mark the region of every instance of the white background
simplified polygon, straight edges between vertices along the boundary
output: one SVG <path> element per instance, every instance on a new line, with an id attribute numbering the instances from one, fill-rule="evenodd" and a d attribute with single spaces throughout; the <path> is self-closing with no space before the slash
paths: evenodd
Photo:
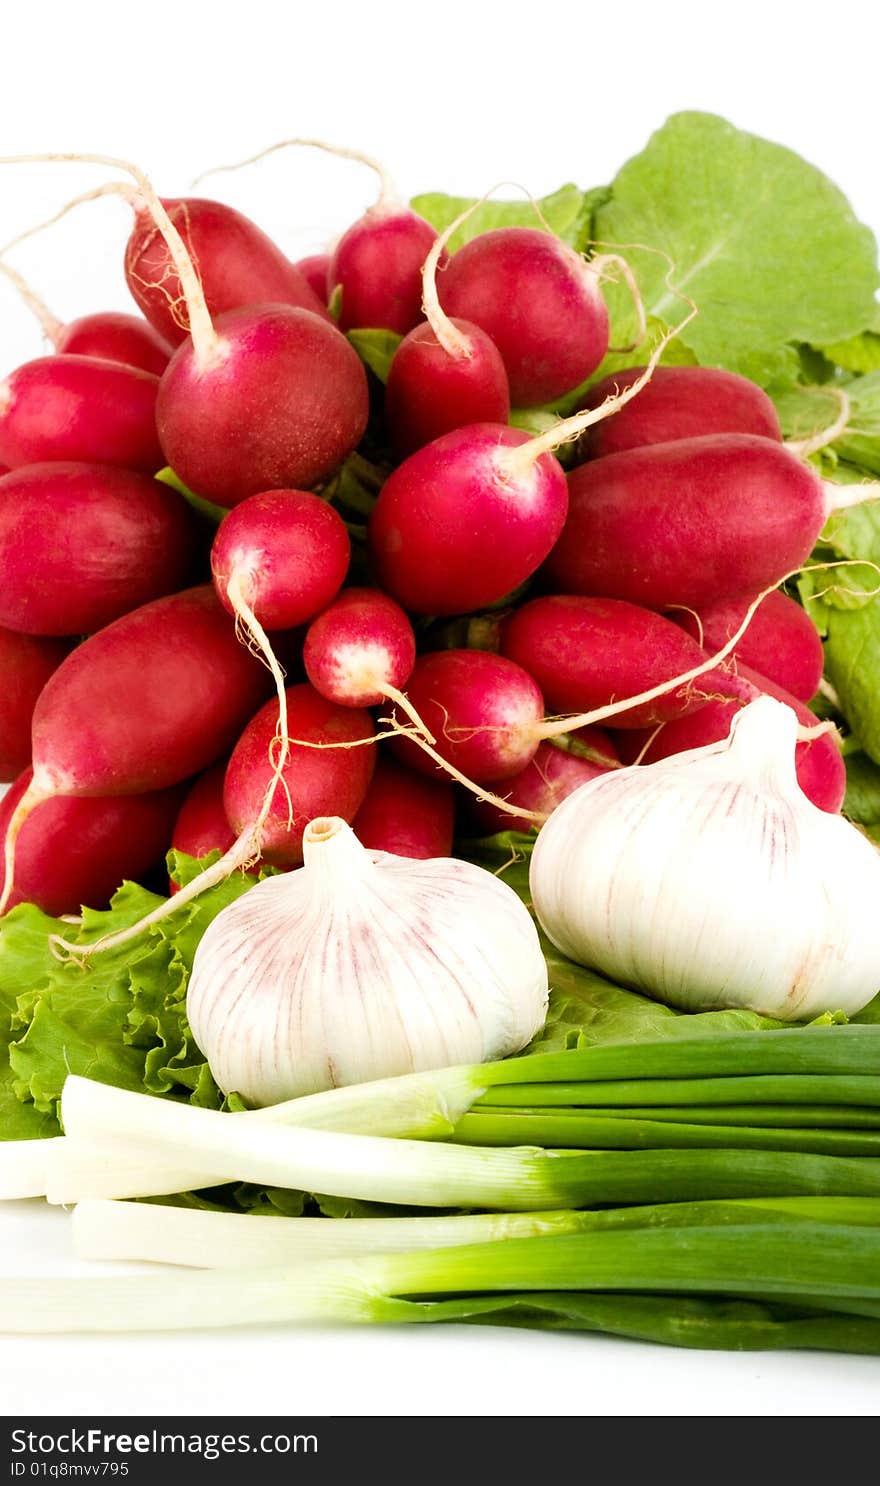
<path id="1" fill-rule="evenodd" d="M 538 196 L 569 179 L 588 186 L 606 181 L 671 111 L 704 108 L 798 149 L 846 189 L 860 217 L 880 233 L 880 185 L 873 62 L 880 42 L 880 12 L 874 0 L 827 3 L 739 0 L 734 7 L 680 0 L 619 0 L 613 4 L 446 0 L 441 4 L 228 0 L 153 0 L 150 5 L 32 2 L 6 8 L 0 111 L 0 152 L 97 151 L 135 158 L 166 196 L 184 192 L 198 170 L 245 156 L 278 138 L 307 134 L 357 146 L 384 158 L 404 194 L 431 189 L 480 194 L 498 180 L 514 178 Z M 446 1331 L 255 1333 L 231 1337 L 0 1339 L 0 1413 L 229 1412 L 576 1414 L 852 1414 L 878 1411 L 880 1358 L 688 1354 L 587 1337 L 451 1328 Z M 297 151 L 212 183 L 209 189 L 253 215 L 293 256 L 316 249 L 372 200 L 372 180 L 359 166 Z M 61 317 L 127 304 L 120 266 L 128 209 L 113 201 L 94 203 L 14 256 Z M 110 178 L 111 172 L 87 167 L 8 166 L 0 174 L 0 245 L 81 190 Z M 67 1272 L 67 1218 L 30 1203 L 0 1211 L 0 1273 Z M 1 370 L 40 352 L 40 330 L 0 283 Z"/>

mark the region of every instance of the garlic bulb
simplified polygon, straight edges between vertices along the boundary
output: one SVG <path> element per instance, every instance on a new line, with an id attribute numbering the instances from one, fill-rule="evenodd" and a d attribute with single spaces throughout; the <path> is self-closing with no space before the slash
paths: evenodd
<path id="1" fill-rule="evenodd" d="M 880 988 L 880 857 L 871 843 L 848 821 L 817 809 L 797 784 L 794 760 L 798 721 L 790 707 L 764 696 L 738 713 L 727 741 L 648 765 L 604 774 L 580 787 L 556 809 L 540 832 L 532 858 L 530 884 L 535 911 L 548 936 L 568 956 L 671 1005 L 690 1010 L 743 1006 L 783 1020 L 802 1020 L 826 1011 L 858 1012 Z"/>
<path id="2" fill-rule="evenodd" d="M 410 1072 L 503 1057 L 523 1047 L 544 1023 L 548 993 L 546 965 L 531 915 L 512 889 L 488 872 L 467 862 L 450 859 L 417 860 L 366 850 L 343 819 L 314 819 L 304 831 L 302 869 L 264 880 L 217 916 L 198 947 L 186 1000 L 191 1028 L 220 1087 L 263 1105 L 338 1086 Z"/>

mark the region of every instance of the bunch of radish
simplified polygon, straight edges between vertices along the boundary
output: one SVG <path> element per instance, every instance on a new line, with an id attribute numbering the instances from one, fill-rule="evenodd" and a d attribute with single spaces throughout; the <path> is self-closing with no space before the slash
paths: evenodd
<path id="1" fill-rule="evenodd" d="M 510 424 L 510 413 L 568 395 L 598 373 L 610 342 L 600 260 L 586 260 L 539 225 L 480 233 L 460 249 L 387 193 L 326 252 L 296 263 L 252 221 L 217 200 L 158 197 L 144 173 L 108 157 L 92 160 L 128 171 L 133 218 L 123 268 L 140 315 L 94 312 L 66 326 L 41 315 L 55 349 L 10 372 L 0 388 L 0 740 L 0 780 L 12 785 L 1 806 L 0 912 L 28 898 L 55 915 L 103 906 L 124 876 L 155 882 L 167 848 L 220 858 L 170 902 L 175 907 L 224 875 L 260 860 L 287 871 L 301 865 L 303 827 L 316 815 L 346 819 L 369 848 L 422 857 L 450 854 L 457 816 L 462 834 L 535 828 L 568 793 L 597 773 L 724 738 L 734 712 L 763 691 L 792 702 L 808 730 L 822 667 L 821 643 L 807 614 L 777 586 L 807 560 L 830 508 L 824 482 L 783 440 L 767 395 L 738 375 L 693 367 L 645 366 L 589 385 L 579 414 L 535 438 Z M 834 736 L 826 732 L 800 743 L 801 788 L 824 810 L 840 810 L 845 774 Z M 402 334 L 385 388 L 368 375 L 346 331 L 369 328 Z M 348 509 L 341 470 L 370 469 L 365 508 Z M 554 451 L 576 440 L 576 462 L 567 475 Z M 226 513 L 215 526 L 202 503 Z"/>

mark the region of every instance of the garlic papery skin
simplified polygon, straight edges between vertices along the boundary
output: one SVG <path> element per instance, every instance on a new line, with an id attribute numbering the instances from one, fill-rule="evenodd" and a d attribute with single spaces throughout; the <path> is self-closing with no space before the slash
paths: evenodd
<path id="1" fill-rule="evenodd" d="M 539 833 L 531 864 L 530 885 L 536 916 L 555 945 L 571 958 L 670 1005 L 687 1010 L 743 1007 L 784 1020 L 805 1020 L 826 1011 L 858 1012 L 880 988 L 880 855 L 852 824 L 817 808 L 802 793 L 795 774 L 796 714 L 777 700 L 762 696 L 737 714 L 727 741 L 658 762 L 602 775 L 578 788 L 555 810 Z"/>
<path id="2" fill-rule="evenodd" d="M 522 1048 L 544 1023 L 548 994 L 547 969 L 532 916 L 512 889 L 484 869 L 456 859 L 417 860 L 365 849 L 343 819 L 322 817 L 305 827 L 303 868 L 262 881 L 217 916 L 199 944 L 186 999 L 191 1029 L 219 1086 L 262 1106 L 326 1089 L 411 1072 L 500 1058 Z"/>

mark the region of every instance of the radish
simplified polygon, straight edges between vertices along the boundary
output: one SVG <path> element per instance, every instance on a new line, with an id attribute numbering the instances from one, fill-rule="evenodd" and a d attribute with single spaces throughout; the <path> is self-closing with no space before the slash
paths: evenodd
<path id="1" fill-rule="evenodd" d="M 312 493 L 281 488 L 256 494 L 228 514 L 220 524 L 212 548 L 211 560 L 215 587 L 222 602 L 230 613 L 240 618 L 242 596 L 265 629 L 291 629 L 311 619 L 333 600 L 345 579 L 350 557 L 350 543 L 344 521 L 328 503 Z"/>
<path id="2" fill-rule="evenodd" d="M 379 759 L 363 802 L 353 822 L 354 833 L 368 849 L 419 859 L 447 857 L 452 854 L 455 813 L 455 802 L 452 787 L 440 780 L 429 779 L 389 760 Z"/>
<path id="3" fill-rule="evenodd" d="M 344 159 L 352 159 L 370 168 L 380 179 L 380 194 L 376 204 L 346 231 L 329 254 L 327 272 L 321 302 L 339 300 L 339 325 L 345 331 L 359 327 L 385 328 L 405 335 L 421 318 L 421 269 L 427 254 L 437 236 L 434 227 L 399 202 L 386 170 L 376 159 L 357 150 L 336 146 L 320 139 L 297 137 L 277 142 L 245 160 L 205 172 L 197 179 L 251 165 L 279 151 L 294 147 L 314 148 Z"/>
<path id="4" fill-rule="evenodd" d="M 222 760 L 200 775 L 187 794 L 178 813 L 171 838 L 171 848 L 195 858 L 200 858 L 215 850 L 224 854 L 234 842 L 235 834 L 228 823 L 223 806 L 223 791 L 227 760 Z M 180 890 L 172 878 L 169 886 L 172 896 Z"/>
<path id="5" fill-rule="evenodd" d="M 422 266 L 437 236 L 435 229 L 417 214 L 389 197 L 384 187 L 377 203 L 345 232 L 331 252 L 327 280 L 328 298 L 341 291 L 339 322 L 341 329 L 383 328 L 405 335 L 422 319 Z"/>
<path id="6" fill-rule="evenodd" d="M 394 699 L 419 727 L 421 721 L 409 710 L 407 699 L 401 691 L 410 677 L 416 658 L 416 641 L 410 621 L 399 605 L 378 590 L 366 588 L 351 588 L 342 593 L 308 628 L 303 649 L 303 659 L 307 676 L 315 690 L 326 699 L 342 706 L 373 707 L 387 699 Z"/>
<path id="7" fill-rule="evenodd" d="M 120 465 L 152 473 L 164 464 L 156 428 L 156 401 L 159 384 L 158 377 L 134 367 L 82 355 L 63 354 L 40 358 L 20 366 L 0 383 L 0 459 L 11 468 L 49 460 L 80 460 Z"/>
<path id="8" fill-rule="evenodd" d="M 146 320 L 138 316 L 108 311 L 82 316 L 62 327 L 54 348 L 61 353 L 83 355 L 122 363 L 160 376 L 169 362 L 173 349 Z"/>
<path id="9" fill-rule="evenodd" d="M 267 861 L 280 866 L 298 866 L 302 861 L 302 835 L 310 819 L 333 813 L 351 823 L 364 799 L 375 764 L 375 749 L 370 745 L 376 736 L 372 717 L 364 709 L 340 708 L 320 697 L 308 683 L 287 689 L 287 707 L 291 734 L 290 759 L 282 778 L 283 788 L 273 792 L 271 807 L 256 830 L 273 777 L 269 751 L 276 730 L 277 710 L 274 701 L 266 704 L 249 723 L 233 751 L 225 776 L 224 806 L 228 820 L 245 846 L 256 847 Z M 249 851 L 238 849 L 245 861 Z"/>
<path id="10" fill-rule="evenodd" d="M 660 366 L 638 399 L 591 431 L 585 441 L 587 453 L 596 458 L 633 448 L 703 435 L 731 433 L 751 434 L 782 442 L 782 433 L 775 407 L 767 393 L 746 378 L 718 368 L 691 366 Z M 605 378 L 590 389 L 586 405 L 598 407 L 605 398 L 627 386 L 638 377 L 642 368 L 633 368 Z"/>
<path id="11" fill-rule="evenodd" d="M 306 257 L 295 262 L 294 266 L 298 269 L 322 304 L 326 303 L 327 295 L 327 286 L 330 262 L 330 253 L 320 252 Z"/>
<path id="12" fill-rule="evenodd" d="M 436 775 L 439 768 L 460 779 L 462 775 L 478 783 L 507 779 L 521 772 L 537 751 L 545 707 L 540 689 L 531 676 L 511 660 L 487 651 L 450 649 L 418 658 L 407 688 L 407 699 L 436 741 L 436 751 L 403 736 L 394 737 L 392 746 L 401 761 L 422 773 Z"/>
<path id="13" fill-rule="evenodd" d="M 832 506 L 866 498 L 863 488 L 828 487 L 811 468 L 783 446 L 755 435 L 729 434 L 705 436 L 632 449 L 578 466 L 569 476 L 569 513 L 565 528 L 545 567 L 547 581 L 561 591 L 623 599 L 652 608 L 686 605 L 696 608 L 773 587 L 807 560 Z"/>
<path id="14" fill-rule="evenodd" d="M 449 316 L 460 317 L 486 332 L 497 346 L 507 370 L 512 399 L 516 406 L 527 407 L 552 401 L 577 387 L 597 368 L 608 350 L 609 318 L 600 287 L 600 259 L 590 263 L 550 233 L 535 228 L 511 227 L 490 230 L 472 239 L 454 254 L 440 277 L 440 302 Z"/>
<path id="15" fill-rule="evenodd" d="M 262 653 L 275 681 L 279 704 L 277 734 L 281 741 L 277 768 L 282 773 L 287 759 L 288 726 L 284 675 L 265 630 L 291 630 L 309 620 L 334 599 L 346 576 L 350 557 L 350 543 L 344 521 L 327 503 L 312 493 L 293 490 L 271 490 L 252 496 L 222 520 L 213 544 L 211 558 L 215 588 L 222 603 L 244 632 L 245 639 Z"/>
<path id="16" fill-rule="evenodd" d="M 802 727 L 815 728 L 818 720 L 800 701 L 768 678 L 740 664 L 737 673 L 713 673 L 711 697 L 699 711 L 666 724 L 653 733 L 617 735 L 624 759 L 648 763 L 725 739 L 729 733 L 732 720 L 740 709 L 764 693 L 784 702 L 794 710 Z M 842 806 L 846 784 L 846 773 L 842 755 L 833 733 L 825 733 L 798 742 L 796 750 L 797 777 L 804 794 L 822 810 L 836 814 Z"/>
<path id="17" fill-rule="evenodd" d="M 499 785 L 499 791 L 509 806 L 522 806 L 525 813 L 521 816 L 503 811 L 489 801 L 472 800 L 471 815 L 480 830 L 487 834 L 510 830 L 537 830 L 541 822 L 571 793 L 582 784 L 619 765 L 619 757 L 609 735 L 598 728 L 586 728 L 577 733 L 572 741 L 577 747 L 584 748 L 587 757 L 549 742 L 541 742 L 532 759 L 519 774 Z"/>
<path id="18" fill-rule="evenodd" d="M 227 205 L 203 198 L 165 199 L 164 206 L 183 243 L 186 254 L 196 264 L 210 317 L 235 309 L 269 303 L 299 308 L 327 319 L 326 303 L 317 296 L 301 272 L 254 222 Z M 125 273 L 130 292 L 144 315 L 162 337 L 176 347 L 185 341 L 191 325 L 191 293 L 148 198 L 136 211 L 135 222 L 126 247 Z"/>
<path id="19" fill-rule="evenodd" d="M 632 695 L 672 679 L 699 665 L 704 658 L 700 645 L 676 625 L 656 613 L 622 601 L 572 596 L 539 597 L 523 605 L 504 622 L 501 633 L 501 653 L 527 671 L 539 686 L 548 705 L 559 712 L 583 712 Z M 650 703 L 615 715 L 615 726 L 641 728 L 667 721 L 702 705 L 707 676 L 697 681 L 671 689 Z"/>
<path id="20" fill-rule="evenodd" d="M 94 632 L 134 609 L 179 587 L 189 573 L 195 542 L 196 522 L 187 504 L 168 486 L 137 472 L 101 465 L 69 462 L 36 464 L 10 472 L 0 480 L 0 624 L 27 634 L 59 636 Z"/>
<path id="21" fill-rule="evenodd" d="M 70 643 L 62 640 L 30 636 L 0 627 L 0 675 L 2 682 L 0 693 L 0 782 L 11 782 L 29 765 L 31 756 L 31 720 L 35 704 L 46 682 L 69 652 Z"/>
<path id="22" fill-rule="evenodd" d="M 365 429 L 369 412 L 366 371 L 350 343 L 330 324 L 303 310 L 277 304 L 230 311 L 215 322 L 200 321 L 191 341 L 178 349 L 161 381 L 156 412 L 159 434 L 166 458 L 184 483 L 218 505 L 233 506 L 245 497 L 267 489 L 309 487 L 330 474 L 357 445 Z"/>
<path id="23" fill-rule="evenodd" d="M 159 862 L 167 848 L 180 796 L 178 787 L 148 793 L 110 798 L 53 797 L 36 806 L 21 829 L 16 849 L 16 881 L 10 896 L 3 901 L 7 912 L 21 902 L 32 902 L 51 916 L 77 913 L 83 906 L 102 910 L 125 879 L 139 880 Z M 32 774 L 28 768 L 0 803 L 0 842 L 4 837 L 17 807 L 30 786 Z M 0 861 L 0 894 L 4 888 L 4 866 Z"/>
<path id="24" fill-rule="evenodd" d="M 99 312 L 77 318 L 65 325 L 35 292 L 20 273 L 2 259 L 8 248 L 0 252 L 0 270 L 17 288 L 23 300 L 35 315 L 54 350 L 62 354 L 81 355 L 120 363 L 157 375 L 162 373 L 172 353 L 172 348 L 147 321 L 138 316 L 114 312 Z M 48 224 L 44 224 L 18 238 L 17 243 Z"/>
<path id="25" fill-rule="evenodd" d="M 13 157 L 18 163 L 60 159 L 106 165 L 131 175 L 166 249 L 167 266 L 173 264 L 174 282 L 164 273 L 162 294 L 182 292 L 191 338 L 178 348 L 161 380 L 157 408 L 158 433 L 165 457 L 186 485 L 208 500 L 228 507 L 259 490 L 308 487 L 332 472 L 361 440 L 369 412 L 366 374 L 357 353 L 327 318 L 284 303 L 258 304 L 225 312 L 214 325 L 199 274 L 180 234 L 145 174 L 132 163 L 101 155 Z M 205 254 L 199 249 L 200 272 L 206 273 Z"/>
<path id="26" fill-rule="evenodd" d="M 60 796 L 109 796 L 137 794 L 170 786 L 200 771 L 229 749 L 244 723 L 265 694 L 265 672 L 237 641 L 233 625 L 209 585 L 157 600 L 121 618 L 78 646 L 49 679 L 35 707 L 32 732 L 34 778 L 16 809 L 6 834 L 6 883 L 0 913 L 13 889 L 16 838 L 28 817 L 40 802 Z"/>
<path id="27" fill-rule="evenodd" d="M 385 417 L 395 455 L 401 458 L 444 434 L 469 424 L 488 422 L 507 424 L 510 413 L 510 390 L 504 363 L 494 342 L 482 329 L 462 319 L 451 320 L 443 311 L 438 298 L 436 280 L 437 265 L 451 235 L 471 213 L 473 207 L 454 220 L 432 246 L 422 269 L 422 299 L 427 321 L 410 331 L 393 356 L 386 386 Z"/>
<path id="28" fill-rule="evenodd" d="M 502 424 L 474 424 L 447 434 L 411 454 L 385 481 L 369 519 L 368 536 L 371 558 L 381 586 L 405 607 L 417 613 L 443 616 L 464 613 L 498 603 L 532 575 L 552 550 L 566 522 L 567 498 L 564 474 L 552 451 L 627 404 L 649 381 L 665 347 L 681 326 L 661 339 L 643 373 L 617 396 L 559 423 L 535 438 Z"/>
<path id="29" fill-rule="evenodd" d="M 800 605 L 781 591 L 775 590 L 764 598 L 732 653 L 733 658 L 754 669 L 800 700 L 808 702 L 816 695 L 822 678 L 824 656 L 821 639 L 810 617 Z M 671 612 L 670 617 L 707 649 L 714 649 L 723 644 L 741 623 L 747 606 L 744 601 L 732 600 L 703 606 L 698 614 L 688 610 Z"/>

